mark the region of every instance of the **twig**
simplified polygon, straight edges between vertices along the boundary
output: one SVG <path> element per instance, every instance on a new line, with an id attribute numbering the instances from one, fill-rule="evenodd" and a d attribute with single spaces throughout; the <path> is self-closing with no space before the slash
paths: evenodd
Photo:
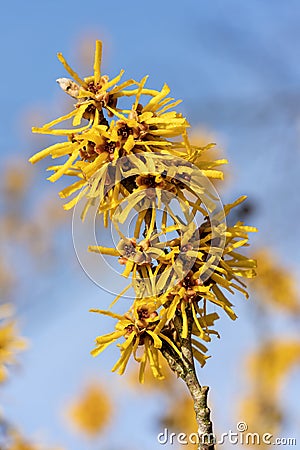
<path id="1" fill-rule="evenodd" d="M 192 397 L 194 404 L 194 409 L 198 426 L 199 443 L 198 450 L 215 450 L 212 420 L 210 418 L 210 410 L 207 401 L 209 386 L 201 386 L 197 377 L 192 349 L 191 339 L 192 321 L 192 317 L 188 315 L 188 334 L 187 338 L 183 338 L 180 336 L 181 326 L 181 318 L 176 316 L 174 325 L 177 331 L 181 346 L 182 358 L 177 355 L 170 346 L 166 345 L 162 348 L 162 353 L 172 370 L 176 373 L 178 377 L 182 378 L 186 385 Z"/>

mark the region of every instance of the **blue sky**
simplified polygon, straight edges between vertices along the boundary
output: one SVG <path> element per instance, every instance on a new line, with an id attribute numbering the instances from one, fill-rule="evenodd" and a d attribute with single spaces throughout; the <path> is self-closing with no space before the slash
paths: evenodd
<path id="1" fill-rule="evenodd" d="M 6 2 L 1 8 L 2 15 L 0 49 L 2 59 L 0 141 L 1 165 L 13 157 L 26 159 L 46 142 L 30 134 L 32 120 L 43 122 L 59 115 L 65 105 L 55 79 L 66 74 L 56 58 L 56 52 L 61 51 L 74 68 L 83 68 L 81 44 L 96 37 L 104 41 L 103 69 L 113 76 L 123 67 L 128 77 L 139 78 L 149 73 L 149 86 L 160 87 L 165 81 L 170 85 L 174 97 L 184 99 L 181 109 L 194 126 L 200 125 L 212 131 L 232 164 L 234 177 L 224 196 L 225 200 L 246 193 L 257 206 L 251 221 L 260 227 L 260 234 L 256 240 L 273 246 L 286 264 L 299 274 L 299 234 L 295 222 L 299 220 L 300 156 L 299 132 L 300 66 L 300 6 L 297 0 L 289 0 L 288 5 L 280 0 L 242 2 L 238 0 L 188 1 L 178 4 L 169 1 L 132 2 L 80 2 L 76 1 L 23 2 L 17 1 Z M 59 409 L 77 390 L 85 378 L 101 376 L 110 385 L 121 409 L 119 434 L 113 438 L 112 448 L 119 446 L 120 436 L 129 443 L 137 422 L 139 431 L 134 442 L 138 448 L 140 443 L 146 449 L 157 448 L 152 427 L 145 425 L 149 414 L 143 406 L 144 400 L 135 395 L 129 400 L 124 393 L 124 382 L 109 374 L 115 353 L 93 360 L 89 354 L 95 336 L 106 331 L 109 324 L 88 313 L 88 309 L 102 302 L 107 304 L 112 300 L 85 276 L 77 262 L 72 247 L 71 228 L 64 230 L 64 246 L 69 248 L 70 255 L 66 256 L 71 266 L 62 274 L 54 274 L 37 288 L 32 277 L 24 294 L 30 307 L 22 309 L 23 331 L 32 341 L 32 346 L 23 359 L 23 368 L 3 393 L 3 399 L 9 415 L 21 425 L 28 435 L 43 429 L 51 442 L 57 442 L 72 450 L 107 448 L 101 441 L 97 446 L 82 442 L 65 430 L 59 417 Z M 212 357 L 200 378 L 212 386 L 212 401 L 217 407 L 216 418 L 221 428 L 231 426 L 229 400 L 242 382 L 242 374 L 237 374 L 236 361 L 256 343 L 247 307 L 240 306 L 244 300 L 237 297 L 239 321 L 235 325 L 222 316 L 222 340 L 211 346 Z M 58 193 L 58 186 L 49 186 L 42 176 L 37 181 L 36 191 Z M 153 414 L 162 408 L 158 398 L 146 400 Z M 285 324 L 284 318 L 278 318 L 279 325 Z"/>

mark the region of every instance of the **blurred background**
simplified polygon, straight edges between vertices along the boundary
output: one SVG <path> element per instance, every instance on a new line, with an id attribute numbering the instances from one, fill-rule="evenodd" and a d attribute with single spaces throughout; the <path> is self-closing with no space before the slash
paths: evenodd
<path id="1" fill-rule="evenodd" d="M 120 377 L 110 372 L 118 351 L 110 348 L 96 360 L 89 355 L 95 337 L 111 330 L 112 323 L 88 312 L 91 307 L 106 308 L 114 298 L 90 280 L 79 265 L 73 247 L 71 229 L 72 214 L 63 210 L 58 194 L 64 183 L 51 184 L 46 178 L 47 161 L 33 168 L 27 161 L 29 157 L 52 142 L 48 137 L 31 134 L 31 126 L 38 126 L 67 112 L 71 105 L 54 80 L 67 75 L 55 55 L 61 51 L 73 68 L 84 76 L 91 74 L 95 39 L 101 39 L 104 45 L 103 72 L 113 77 L 123 68 L 126 77 L 138 79 L 149 73 L 148 87 L 159 88 L 167 81 L 173 97 L 184 100 L 178 109 L 188 118 L 197 139 L 217 142 L 219 151 L 229 162 L 223 186 L 218 188 L 224 203 L 245 193 L 249 198 L 231 220 L 242 220 L 259 228 L 259 234 L 252 236 L 250 252 L 258 258 L 260 278 L 251 282 L 249 302 L 237 295 L 232 299 L 239 318 L 235 324 L 223 315 L 218 325 L 222 340 L 214 340 L 208 348 L 212 357 L 199 372 L 200 383 L 209 385 L 212 416 L 217 434 L 236 430 L 238 422 L 243 421 L 254 431 L 270 432 L 277 436 L 296 438 L 300 442 L 299 372 L 300 354 L 299 288 L 300 262 L 299 212 L 300 170 L 300 5 L 298 1 L 256 0 L 247 3 L 236 0 L 174 3 L 154 0 L 150 3 L 132 2 L 70 2 L 53 0 L 46 3 L 13 1 L 3 4 L 0 43 L 2 63 L 1 77 L 0 144 L 1 157 L 0 282 L 1 303 L 13 303 L 16 309 L 17 331 L 28 340 L 27 350 L 21 353 L 0 386 L 2 429 L 8 422 L 34 446 L 25 449 L 62 448 L 71 450 L 160 449 L 156 436 L 166 426 L 173 431 L 195 430 L 191 408 L 180 381 L 171 379 L 159 386 L 149 383 L 142 387 L 137 384 L 134 365 L 130 374 Z M 239 448 L 227 442 L 221 448 Z M 111 281 L 115 286 L 118 280 L 115 274 Z M 164 448 L 180 448 L 174 444 Z"/>

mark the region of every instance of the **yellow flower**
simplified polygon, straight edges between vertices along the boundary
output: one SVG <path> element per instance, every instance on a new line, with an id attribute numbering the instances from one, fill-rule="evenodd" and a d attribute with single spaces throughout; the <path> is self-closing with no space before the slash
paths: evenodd
<path id="1" fill-rule="evenodd" d="M 134 238 L 129 239 L 124 237 L 124 238 L 120 240 L 116 248 L 108 248 L 100 246 L 89 246 L 88 250 L 92 252 L 109 255 L 110 256 L 119 256 L 119 263 L 126 266 L 122 276 L 128 277 L 131 271 L 136 271 L 138 266 L 146 266 L 149 270 L 152 260 L 155 259 L 163 258 L 164 253 L 162 249 L 155 245 L 154 240 L 155 242 L 156 235 L 150 239 L 145 239 L 139 242 Z M 140 269 L 145 273 L 143 269 L 147 271 L 144 267 Z"/>
<path id="2" fill-rule="evenodd" d="M 255 276 L 256 261 L 248 258 L 239 253 L 237 249 L 248 245 L 248 233 L 258 231 L 253 227 L 247 226 L 240 222 L 231 227 L 227 227 L 224 233 L 226 238 L 222 255 L 219 259 L 217 255 L 211 254 L 211 246 L 213 238 L 210 223 L 207 221 L 200 226 L 200 240 L 196 242 L 196 251 L 193 247 L 193 242 L 191 239 L 185 251 L 186 258 L 195 258 L 192 271 L 188 273 L 178 285 L 169 293 L 174 296 L 172 307 L 174 310 L 183 299 L 185 303 L 191 304 L 192 309 L 196 307 L 196 302 L 203 298 L 221 307 L 233 319 L 237 318 L 231 307 L 232 305 L 221 290 L 226 290 L 232 294 L 234 293 L 234 289 L 241 292 L 248 298 L 248 294 L 245 289 L 245 285 L 241 280 L 242 277 L 247 278 L 251 278 Z M 242 202 L 245 197 L 242 197 L 232 204 L 226 205 L 224 209 L 226 214 L 236 205 Z M 177 255 L 183 248 L 179 238 L 173 241 L 175 245 L 174 250 Z M 217 263 L 213 264 L 216 259 Z"/>
<path id="3" fill-rule="evenodd" d="M 75 106 L 75 110 L 72 114 L 74 126 L 79 125 L 83 117 L 97 124 L 98 113 L 102 114 L 102 108 L 115 108 L 117 103 L 118 93 L 126 87 L 137 84 L 134 80 L 129 80 L 117 86 L 125 71 L 121 70 L 119 75 L 110 80 L 107 75 L 101 75 L 102 42 L 97 40 L 96 45 L 94 61 L 94 71 L 93 75 L 83 79 L 79 77 L 77 73 L 70 67 L 61 53 L 57 55 L 59 60 L 67 71 L 72 77 L 74 81 L 67 78 L 59 78 L 57 81 L 63 90 L 74 98 L 78 99 L 78 102 Z M 58 123 L 66 119 L 63 118 L 55 122 Z"/>
<path id="4" fill-rule="evenodd" d="M 133 308 L 127 313 L 122 316 L 108 311 L 93 309 L 90 312 L 95 312 L 109 316 L 118 320 L 114 332 L 102 336 L 96 337 L 96 348 L 90 353 L 94 356 L 97 356 L 112 343 L 121 338 L 125 338 L 125 342 L 118 345 L 122 355 L 112 369 L 113 372 L 117 370 L 120 375 L 124 373 L 131 354 L 140 365 L 139 379 L 142 384 L 144 379 L 145 368 L 149 362 L 154 378 L 163 379 L 164 377 L 161 371 L 161 367 L 158 349 L 161 349 L 164 341 L 168 343 L 178 355 L 181 355 L 179 350 L 169 337 L 161 333 L 160 316 L 157 311 L 160 305 L 158 300 L 150 301 L 146 301 L 140 300 L 135 302 Z M 138 356 L 139 347 L 143 347 L 144 351 L 142 355 Z"/>
<path id="5" fill-rule="evenodd" d="M 112 406 L 110 398 L 109 398 L 105 389 L 100 383 L 90 383 L 85 389 L 81 395 L 71 406 L 68 411 L 68 415 L 71 420 L 73 425 L 81 432 L 92 438 L 98 436 L 103 431 L 110 421 L 112 413 Z"/>
<path id="6" fill-rule="evenodd" d="M 91 312 L 95 312 L 118 319 L 114 332 L 101 336 L 96 337 L 96 348 L 90 353 L 94 356 L 98 355 L 112 343 L 122 338 L 126 338 L 124 343 L 118 345 L 121 352 L 121 356 L 111 371 L 117 371 L 121 375 L 124 373 L 130 357 L 132 354 L 136 362 L 140 363 L 139 381 L 144 384 L 145 372 L 146 367 L 149 362 L 153 376 L 158 379 L 163 379 L 162 366 L 160 360 L 160 350 L 165 346 L 169 346 L 176 355 L 181 357 L 180 346 L 180 338 L 172 321 L 175 316 L 176 310 L 173 305 L 165 307 L 164 303 L 168 297 L 168 293 L 159 297 L 151 299 L 136 299 L 130 311 L 123 316 L 105 310 L 92 309 Z M 210 340 L 209 334 L 219 334 L 210 328 L 218 317 L 217 313 L 206 314 L 203 309 L 195 306 L 194 315 L 195 325 L 192 331 L 194 337 L 191 341 L 194 356 L 203 367 L 208 357 L 205 355 L 207 348 L 195 338 L 199 338 L 206 341 Z M 185 321 L 183 322 L 182 336 L 185 332 Z M 138 357 L 138 353 L 141 348 L 143 349 L 142 355 Z M 197 318 L 198 313 L 201 315 Z"/>

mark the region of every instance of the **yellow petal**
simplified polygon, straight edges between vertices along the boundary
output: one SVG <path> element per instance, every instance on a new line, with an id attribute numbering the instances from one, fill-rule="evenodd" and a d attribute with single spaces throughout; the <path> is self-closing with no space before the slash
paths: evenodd
<path id="1" fill-rule="evenodd" d="M 75 71 L 70 67 L 65 59 L 62 54 L 61 52 L 57 53 L 57 56 L 59 60 L 67 71 L 73 78 L 76 81 L 81 85 L 83 86 L 87 86 L 86 85 L 85 81 L 81 79 Z"/>
<path id="2" fill-rule="evenodd" d="M 162 346 L 162 342 L 160 338 L 159 338 L 157 334 L 150 330 L 147 330 L 147 332 L 152 338 L 154 343 L 154 347 L 157 348 L 161 348 Z"/>
<path id="3" fill-rule="evenodd" d="M 73 153 L 68 159 L 65 163 L 66 164 L 62 165 L 58 171 L 49 177 L 48 178 L 49 181 L 54 182 L 58 180 L 67 170 L 67 169 L 71 167 L 73 163 L 77 158 L 79 154 L 79 150 L 77 150 L 73 152 Z"/>
<path id="4" fill-rule="evenodd" d="M 100 40 L 96 40 L 96 44 L 94 60 L 94 81 L 96 85 L 99 81 L 101 76 L 101 69 L 102 49 L 102 43 Z"/>
<path id="5" fill-rule="evenodd" d="M 112 256 L 120 256 L 120 255 L 119 251 L 114 248 L 109 248 L 101 246 L 89 246 L 88 249 L 88 251 L 98 253 L 107 255 Z"/>

